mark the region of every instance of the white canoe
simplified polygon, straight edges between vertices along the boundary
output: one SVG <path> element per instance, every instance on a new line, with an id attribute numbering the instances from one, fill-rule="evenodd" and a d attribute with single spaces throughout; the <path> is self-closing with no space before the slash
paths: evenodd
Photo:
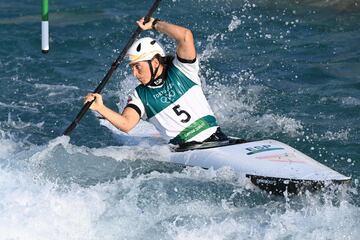
<path id="1" fill-rule="evenodd" d="M 320 163 L 297 150 L 281 142 L 274 140 L 263 140 L 259 141 L 245 142 L 239 139 L 233 138 L 228 141 L 198 144 L 180 148 L 170 147 L 172 151 L 170 158 L 170 162 L 187 166 L 196 166 L 208 169 L 209 168 L 218 169 L 224 167 L 229 167 L 239 174 L 249 178 L 256 185 L 262 189 L 275 193 L 280 193 L 287 191 L 290 193 L 297 193 L 302 190 L 315 190 L 331 184 L 342 184 L 350 181 L 350 177 L 347 177 Z M 161 142 L 154 129 L 148 129 L 146 133 L 143 130 L 135 131 L 131 134 L 124 134 L 112 127 L 109 123 L 102 121 L 102 125 L 107 127 L 121 140 L 127 142 L 132 139 L 136 141 L 150 134 L 155 141 Z"/>
<path id="2" fill-rule="evenodd" d="M 350 178 L 343 175 L 322 164 L 293 148 L 285 144 L 275 140 L 265 140 L 249 142 L 243 142 L 240 140 L 233 139 L 229 141 L 213 143 L 205 143 L 198 146 L 194 146 L 194 150 L 188 149 L 178 149 L 172 154 L 170 158 L 172 162 L 189 166 L 198 166 L 204 168 L 209 168 L 218 169 L 225 166 L 230 167 L 235 171 L 251 179 L 253 183 L 263 189 L 276 193 L 287 191 L 292 193 L 296 193 L 302 190 L 315 190 L 332 183 L 339 184 L 349 182 Z"/>

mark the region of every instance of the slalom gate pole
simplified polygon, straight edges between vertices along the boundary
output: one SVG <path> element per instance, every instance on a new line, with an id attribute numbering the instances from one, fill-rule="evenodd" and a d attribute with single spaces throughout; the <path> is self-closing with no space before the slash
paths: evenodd
<path id="1" fill-rule="evenodd" d="M 41 33 L 42 37 L 41 44 L 42 53 L 46 54 L 47 53 L 49 52 L 49 31 L 48 12 L 48 0 L 42 0 L 42 16 L 41 29 Z"/>

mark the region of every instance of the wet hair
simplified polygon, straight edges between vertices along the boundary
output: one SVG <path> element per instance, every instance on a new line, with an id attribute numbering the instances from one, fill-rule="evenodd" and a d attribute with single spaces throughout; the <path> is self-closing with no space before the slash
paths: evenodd
<path id="1" fill-rule="evenodd" d="M 164 66 L 165 68 L 172 63 L 172 62 L 174 58 L 174 56 L 170 55 L 164 56 L 166 57 L 161 57 L 160 54 L 157 54 L 153 57 L 156 58 L 157 58 L 160 64 Z"/>
<path id="2" fill-rule="evenodd" d="M 175 57 L 170 55 L 163 57 L 159 55 L 161 54 L 157 54 L 153 57 L 157 59 L 158 59 L 159 63 L 163 66 L 163 71 L 159 77 L 157 78 L 160 79 L 160 78 L 165 80 L 167 77 L 167 72 L 169 65 L 171 65 L 174 58 Z M 156 80 L 153 75 L 152 79 L 154 79 L 149 83 L 151 86 L 155 79 Z M 152 69 L 151 71 L 153 71 Z"/>

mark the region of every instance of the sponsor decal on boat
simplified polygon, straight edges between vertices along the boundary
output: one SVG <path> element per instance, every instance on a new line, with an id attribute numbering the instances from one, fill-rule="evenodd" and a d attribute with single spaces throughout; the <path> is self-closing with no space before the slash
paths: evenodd
<path id="1" fill-rule="evenodd" d="M 297 163 L 306 163 L 305 161 L 297 158 L 295 154 L 291 153 L 290 153 L 284 152 L 286 153 L 275 154 L 265 155 L 254 157 L 257 159 L 262 160 L 266 160 L 274 162 L 280 162 Z"/>
<path id="2" fill-rule="evenodd" d="M 246 148 L 247 151 L 250 151 L 246 154 L 249 155 L 251 155 L 263 152 L 271 151 L 276 150 L 281 150 L 285 149 L 280 147 L 274 146 L 268 144 L 266 145 L 262 145 L 251 147 Z"/>

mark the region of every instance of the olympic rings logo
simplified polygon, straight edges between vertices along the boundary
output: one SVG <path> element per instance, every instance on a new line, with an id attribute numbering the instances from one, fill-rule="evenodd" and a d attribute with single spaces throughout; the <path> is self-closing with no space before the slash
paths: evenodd
<path id="1" fill-rule="evenodd" d="M 166 103 L 168 104 L 172 102 L 173 102 L 173 100 L 176 94 L 174 90 L 170 90 L 167 95 L 168 96 L 162 96 L 160 99 L 160 100 L 162 103 Z"/>

